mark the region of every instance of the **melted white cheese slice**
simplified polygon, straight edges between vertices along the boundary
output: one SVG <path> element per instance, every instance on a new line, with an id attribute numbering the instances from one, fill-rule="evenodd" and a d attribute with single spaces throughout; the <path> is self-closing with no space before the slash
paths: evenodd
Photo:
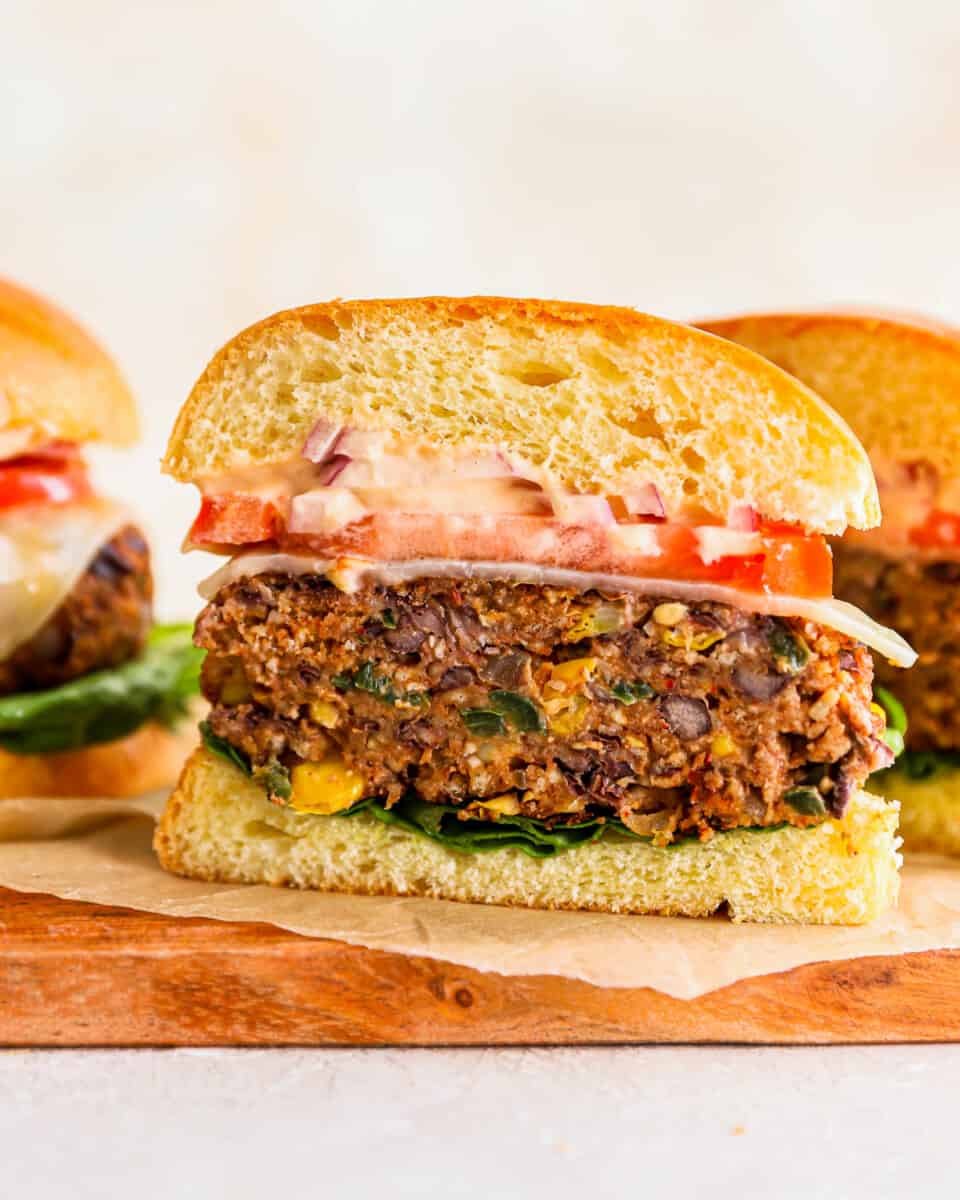
<path id="1" fill-rule="evenodd" d="M 360 558 L 320 559 L 306 555 L 250 553 L 237 555 L 200 585 L 200 595 L 208 601 L 234 580 L 270 572 L 325 575 L 341 590 L 351 593 L 367 582 L 390 586 L 418 578 L 504 579 L 520 583 L 610 592 L 631 591 L 698 601 L 707 600 L 732 605 L 749 611 L 809 620 L 862 642 L 898 666 L 911 667 L 918 655 L 898 633 L 880 624 L 852 604 L 833 598 L 816 599 L 765 593 L 749 593 L 722 585 L 682 582 L 676 580 L 599 574 L 516 562 L 495 562 L 443 559 L 379 562 Z"/>
<path id="2" fill-rule="evenodd" d="M 123 507 L 107 499 L 97 498 L 77 503 L 24 505 L 0 513 L 0 660 L 5 659 L 38 631 L 69 594 L 102 545 L 111 539 L 131 518 Z"/>

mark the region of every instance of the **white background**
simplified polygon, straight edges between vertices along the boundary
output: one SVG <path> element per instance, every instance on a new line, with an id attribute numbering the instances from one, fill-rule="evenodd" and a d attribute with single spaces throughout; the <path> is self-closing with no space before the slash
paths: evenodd
<path id="1" fill-rule="evenodd" d="M 155 468 L 176 409 L 214 349 L 242 326 L 279 307 L 337 296 L 497 292 L 625 303 L 677 318 L 753 307 L 854 302 L 915 309 L 960 322 L 960 8 L 955 0 L 587 0 L 380 0 L 136 4 L 135 0 L 0 0 L 0 270 L 56 297 L 89 323 L 116 354 L 141 398 L 146 438 L 139 451 L 110 465 L 110 487 L 138 503 L 153 534 L 165 614 L 189 615 L 203 562 L 180 559 L 176 548 L 195 505 L 192 494 L 159 477 Z M 311 1187 L 314 1194 L 477 1195 L 552 1195 L 634 1195 L 657 1182 L 672 1194 L 843 1196 L 955 1191 L 952 1168 L 944 1169 L 960 1073 L 955 1052 L 906 1051 L 657 1051 L 506 1054 L 8 1055 L 0 1059 L 0 1159 L 26 1196 L 259 1196 Z"/>

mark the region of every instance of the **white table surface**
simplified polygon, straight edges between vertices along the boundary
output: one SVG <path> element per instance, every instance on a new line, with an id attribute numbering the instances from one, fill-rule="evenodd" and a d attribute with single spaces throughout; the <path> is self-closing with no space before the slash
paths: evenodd
<path id="1" fill-rule="evenodd" d="M 185 1197 L 268 1200 L 301 1196 L 415 1198 L 602 1197 L 829 1198 L 956 1195 L 957 1098 L 960 1093 L 960 1046 L 845 1048 L 655 1048 L 419 1051 L 359 1050 L 9 1051 L 0 1056 L 0 1195 L 34 1200 Z"/>

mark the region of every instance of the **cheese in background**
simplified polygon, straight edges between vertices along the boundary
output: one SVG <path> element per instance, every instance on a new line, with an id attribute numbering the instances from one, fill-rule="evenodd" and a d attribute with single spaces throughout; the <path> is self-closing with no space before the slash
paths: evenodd
<path id="1" fill-rule="evenodd" d="M 98 498 L 70 504 L 34 504 L 18 506 L 0 513 L 0 660 L 5 659 L 39 630 L 70 593 L 102 545 L 111 539 L 130 519 L 127 510 L 114 502 Z"/>

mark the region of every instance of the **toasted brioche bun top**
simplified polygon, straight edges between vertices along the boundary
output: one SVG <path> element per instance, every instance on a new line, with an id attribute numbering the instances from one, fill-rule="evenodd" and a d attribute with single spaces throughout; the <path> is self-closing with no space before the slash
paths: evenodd
<path id="1" fill-rule="evenodd" d="M 0 279 L 0 431 L 36 431 L 37 440 L 102 441 L 116 445 L 130 445 L 139 434 L 135 401 L 121 373 L 106 351 L 72 318 L 45 299 L 13 283 Z"/>
<path id="2" fill-rule="evenodd" d="M 217 353 L 197 383 L 178 417 L 165 457 L 165 469 L 179 479 L 201 484 L 236 471 L 296 458 L 318 420 L 391 433 L 443 449 L 469 444 L 493 446 L 545 468 L 571 491 L 615 495 L 651 482 L 657 486 L 668 513 L 701 512 L 724 517 L 733 505 L 750 504 L 767 519 L 795 522 L 813 531 L 839 533 L 849 524 L 862 528 L 877 524 L 880 509 L 868 458 L 848 427 L 816 395 L 767 361 L 697 330 L 626 309 L 547 301 L 476 297 L 331 302 L 278 313 L 242 332 Z"/>
<path id="3" fill-rule="evenodd" d="M 770 313 L 701 322 L 701 327 L 762 354 L 821 394 L 852 426 L 872 457 L 899 464 L 927 460 L 947 479 L 960 475 L 960 330 L 920 317 L 850 311 L 811 313 Z"/>

